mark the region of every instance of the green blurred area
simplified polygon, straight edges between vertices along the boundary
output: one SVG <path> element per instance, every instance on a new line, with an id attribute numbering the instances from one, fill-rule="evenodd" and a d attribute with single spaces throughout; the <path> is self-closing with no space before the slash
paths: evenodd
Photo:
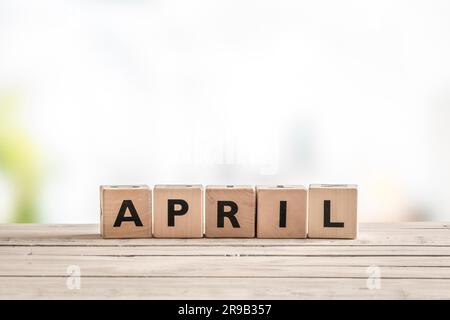
<path id="1" fill-rule="evenodd" d="M 13 189 L 14 198 L 12 211 L 8 213 L 8 222 L 17 223 L 31 223 L 38 222 L 39 218 L 37 202 L 39 186 L 41 180 L 40 171 L 40 164 L 38 151 L 31 138 L 21 127 L 18 115 L 20 108 L 21 95 L 19 93 L 12 91 L 5 92 L 0 90 L 0 170 L 6 178 Z"/>

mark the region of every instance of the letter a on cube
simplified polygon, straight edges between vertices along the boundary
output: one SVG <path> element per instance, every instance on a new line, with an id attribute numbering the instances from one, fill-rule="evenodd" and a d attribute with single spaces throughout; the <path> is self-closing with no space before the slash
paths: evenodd
<path id="1" fill-rule="evenodd" d="M 152 208 L 152 202 L 151 191 L 149 187 L 145 185 L 125 186 L 116 186 L 110 185 L 100 187 L 101 224 L 100 224 L 101 234 L 103 238 L 148 238 L 152 236 L 151 216 Z"/>

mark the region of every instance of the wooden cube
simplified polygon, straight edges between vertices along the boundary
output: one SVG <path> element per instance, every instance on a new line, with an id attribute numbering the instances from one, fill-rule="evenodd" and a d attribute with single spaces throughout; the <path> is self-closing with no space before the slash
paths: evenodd
<path id="1" fill-rule="evenodd" d="M 157 185 L 154 189 L 154 209 L 153 213 L 154 219 L 154 236 L 160 238 L 199 238 L 203 237 L 203 187 L 200 185 Z"/>
<path id="2" fill-rule="evenodd" d="M 258 186 L 256 190 L 257 196 L 257 238 L 306 238 L 307 232 L 307 191 L 305 187 L 301 186 Z"/>
<path id="3" fill-rule="evenodd" d="M 311 185 L 309 189 L 308 238 L 342 238 L 355 239 L 357 236 L 357 185 L 323 185 Z"/>
<path id="4" fill-rule="evenodd" d="M 251 238 L 255 236 L 255 207 L 256 203 L 255 190 L 252 186 L 207 186 L 205 193 L 205 215 L 206 229 L 205 233 L 206 237 L 241 238 Z"/>
<path id="5" fill-rule="evenodd" d="M 151 190 L 147 185 L 125 186 L 116 186 L 111 185 L 100 187 L 101 225 L 101 234 L 103 238 L 147 238 L 152 236 L 151 219 L 152 205 Z"/>

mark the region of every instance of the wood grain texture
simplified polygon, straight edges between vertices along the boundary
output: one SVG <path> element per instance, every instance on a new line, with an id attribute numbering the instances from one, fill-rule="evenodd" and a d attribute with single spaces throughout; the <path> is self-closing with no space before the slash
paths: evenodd
<path id="1" fill-rule="evenodd" d="M 101 235 L 105 238 L 146 238 L 152 236 L 152 190 L 146 185 L 117 186 L 109 185 L 100 187 L 100 219 Z M 139 220 L 139 226 L 135 221 L 121 221 L 117 227 L 115 224 L 117 216 L 123 214 L 125 220 L 129 218 L 134 214 Z M 121 209 L 125 211 L 122 214 Z M 125 200 L 127 204 L 125 207 Z"/>
<path id="2" fill-rule="evenodd" d="M 256 190 L 257 194 L 257 238 L 306 238 L 307 232 L 307 191 L 305 187 L 301 186 L 257 186 Z M 284 218 L 280 217 L 283 213 Z"/>
<path id="3" fill-rule="evenodd" d="M 233 186 L 207 186 L 205 190 L 205 237 L 214 238 L 251 238 L 255 237 L 256 221 L 256 196 L 254 186 Z M 225 217 L 223 220 L 223 226 L 219 226 L 218 222 L 219 218 L 218 210 L 221 202 L 225 202 L 228 204 L 223 206 L 224 213 L 233 210 L 230 204 L 236 205 L 236 213 L 231 217 L 236 220 L 237 226 L 233 226 L 231 218 Z"/>
<path id="4" fill-rule="evenodd" d="M 203 187 L 200 185 L 156 185 L 153 190 L 154 204 L 153 214 L 154 222 L 154 231 L 153 236 L 159 238 L 199 238 L 203 237 Z M 176 215 L 173 220 L 173 225 L 169 227 L 168 218 L 168 200 L 183 200 L 187 206 L 187 212 L 182 215 Z M 174 205 L 174 210 L 180 210 L 183 208 L 178 208 Z"/>
<path id="5" fill-rule="evenodd" d="M 357 219 L 357 185 L 311 185 L 308 194 L 308 238 L 356 239 L 358 228 Z"/>
<path id="6" fill-rule="evenodd" d="M 436 222 L 410 223 L 360 224 L 358 240 L 280 239 L 154 239 L 102 239 L 99 233 L 99 225 L 0 225 L 0 299 L 6 299 L 87 299 L 94 298 L 121 299 L 341 299 L 450 299 L 450 224 Z M 80 271 L 80 289 L 67 288 L 68 266 L 78 266 Z M 379 272 L 379 289 L 371 289 L 370 283 L 374 268 Z"/>

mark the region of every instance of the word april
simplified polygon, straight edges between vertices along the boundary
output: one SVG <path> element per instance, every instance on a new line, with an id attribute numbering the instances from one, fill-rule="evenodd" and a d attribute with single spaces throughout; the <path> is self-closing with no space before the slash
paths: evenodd
<path id="1" fill-rule="evenodd" d="M 106 185 L 100 187 L 101 233 L 103 238 L 254 238 L 289 238 L 293 239 L 310 238 L 355 239 L 357 235 L 357 185 L 341 185 L 315 184 L 307 188 L 300 186 L 219 186 L 185 185 L 157 185 L 152 188 L 146 185 L 132 185 L 128 186 Z"/>

